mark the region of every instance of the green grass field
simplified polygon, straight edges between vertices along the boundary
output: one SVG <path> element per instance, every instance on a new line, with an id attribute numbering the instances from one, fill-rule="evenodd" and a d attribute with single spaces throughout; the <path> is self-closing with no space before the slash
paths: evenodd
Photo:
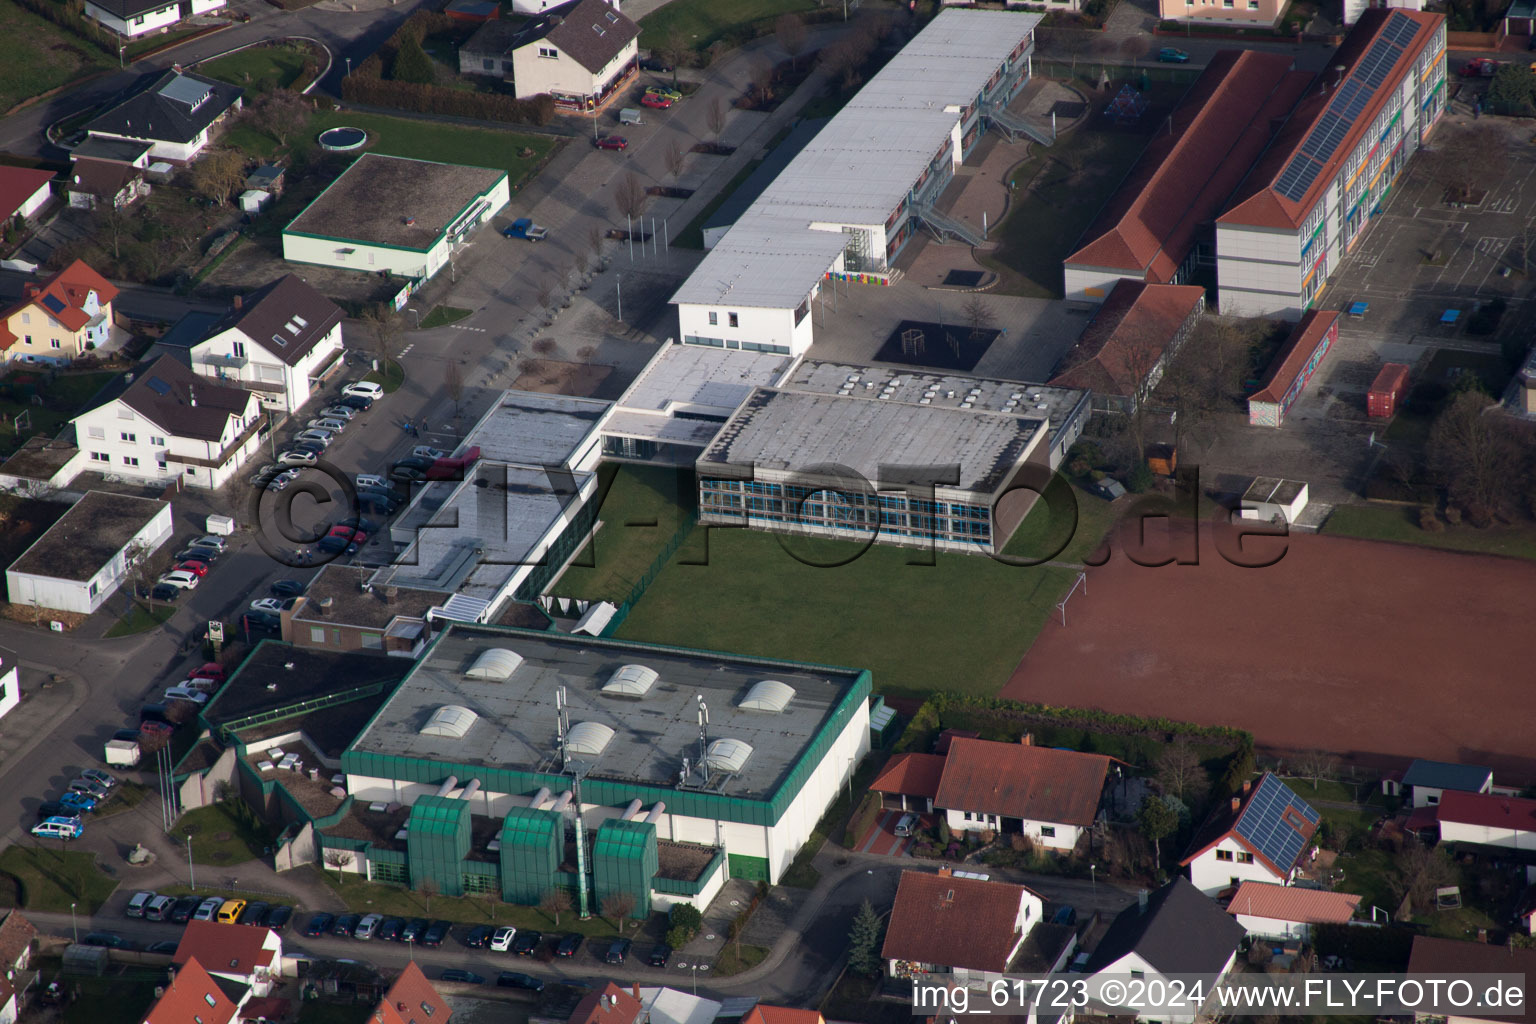
<path id="1" fill-rule="evenodd" d="M 1536 559 L 1536 525 L 1526 524 L 1479 529 L 1463 523 L 1437 532 L 1429 532 L 1419 527 L 1417 506 L 1368 506 L 1349 505 L 1336 507 L 1321 531 L 1332 535 L 1404 543 L 1450 551 L 1497 555 L 1526 559 Z"/>
<path id="2" fill-rule="evenodd" d="M 59 840 L 38 840 L 35 845 L 12 845 L 0 854 L 0 874 L 11 880 L 11 884 L 0 886 L 0 903 L 35 911 L 68 912 L 73 902 L 81 914 L 94 914 L 117 887 L 117 882 L 103 873 L 97 865 L 95 854 L 61 850 Z"/>
<path id="3" fill-rule="evenodd" d="M 189 835 L 192 841 L 192 856 L 195 863 L 224 866 L 238 864 L 262 855 L 263 849 L 271 843 L 272 837 L 265 828 L 251 826 L 236 819 L 219 803 L 186 812 L 178 821 L 173 834 L 178 842 L 184 842 Z"/>
<path id="4" fill-rule="evenodd" d="M 170 619 L 176 612 L 178 606 L 157 601 L 152 610 L 146 604 L 135 600 L 125 614 L 106 631 L 105 638 L 114 638 L 127 636 L 148 631 L 157 627 Z"/>
<path id="5" fill-rule="evenodd" d="M 29 438 L 36 435 L 55 436 L 115 374 L 110 372 L 63 373 L 48 383 L 43 375 L 18 368 L 8 379 L 32 378 L 36 391 L 43 399 L 43 405 L 32 404 L 29 392 L 0 399 L 0 455 L 10 454 Z M 19 433 L 15 428 L 15 416 L 24 411 L 30 416 L 30 424 Z"/>
<path id="6" fill-rule="evenodd" d="M 654 467 L 609 464 L 602 469 L 602 484 L 609 487 L 598 513 L 603 526 L 576 557 L 551 591 L 558 596 L 617 602 L 624 600 L 640 576 L 645 572 L 688 516 L 678 502 L 692 494 L 693 474 Z"/>
<path id="7" fill-rule="evenodd" d="M 367 151 L 390 155 L 449 163 L 504 169 L 508 172 L 510 183 L 515 187 L 540 165 L 558 142 L 553 137 L 502 130 L 489 130 L 363 113 L 324 111 L 310 119 L 309 138 L 331 127 L 350 126 L 361 128 L 371 133 Z M 530 156 L 522 155 L 525 150 L 532 151 Z"/>
<path id="8" fill-rule="evenodd" d="M 93 71 L 111 66 L 109 58 L 88 44 L 41 17 L 8 0 L 0 0 L 0 114 L 23 100 L 79 79 Z"/>
<path id="9" fill-rule="evenodd" d="M 253 47 L 200 64 L 196 68 L 197 73 L 237 85 L 247 90 L 247 103 L 251 95 L 291 86 L 298 80 L 307 54 L 297 46 L 279 45 Z"/>
<path id="10" fill-rule="evenodd" d="M 814 0 L 673 0 L 664 7 L 642 18 L 639 45 L 643 48 L 663 48 L 674 31 L 679 32 L 693 50 L 702 50 L 734 30 L 760 22 L 770 23 L 784 13 L 802 13 L 817 9 Z"/>
<path id="11" fill-rule="evenodd" d="M 163 969 L 133 966 L 106 978 L 72 977 L 68 984 L 77 996 L 62 1011 L 61 1020 L 66 1024 L 134 1024 L 143 1020 L 155 1000 L 156 987 L 166 979 Z"/>
<path id="12" fill-rule="evenodd" d="M 472 315 L 472 310 L 443 305 L 437 305 L 423 318 L 419 326 L 425 329 L 448 325 L 459 321 Z"/>
<path id="13" fill-rule="evenodd" d="M 344 873 L 344 881 L 338 883 L 336 871 L 326 871 L 325 880 L 345 902 L 349 910 L 359 913 L 373 913 L 410 918 L 425 917 L 472 925 L 511 925 L 517 928 L 551 932 L 576 932 L 595 939 L 616 937 L 617 933 L 611 921 L 599 915 L 595 904 L 591 919 L 582 921 L 575 908 L 560 914 L 558 926 L 553 917 L 534 907 L 510 904 L 483 896 L 449 897 L 437 895 L 428 900 L 424 894 L 403 887 L 363 881 L 356 873 Z M 626 934 L 634 934 L 634 923 L 626 925 Z"/>

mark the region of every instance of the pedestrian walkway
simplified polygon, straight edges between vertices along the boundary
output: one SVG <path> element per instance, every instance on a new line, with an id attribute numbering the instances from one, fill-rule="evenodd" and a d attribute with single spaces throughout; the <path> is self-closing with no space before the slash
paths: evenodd
<path id="1" fill-rule="evenodd" d="M 83 682 L 70 673 L 58 673 L 22 662 L 20 677 L 21 703 L 0 719 L 0 767 L 22 757 L 51 734 L 55 723 L 66 718 L 82 705 L 86 696 L 86 688 Z"/>
<path id="2" fill-rule="evenodd" d="M 887 856 L 904 856 L 912 842 L 911 837 L 898 837 L 895 833 L 895 827 L 905 812 L 899 811 L 883 811 L 876 819 L 854 847 L 858 852 Z"/>

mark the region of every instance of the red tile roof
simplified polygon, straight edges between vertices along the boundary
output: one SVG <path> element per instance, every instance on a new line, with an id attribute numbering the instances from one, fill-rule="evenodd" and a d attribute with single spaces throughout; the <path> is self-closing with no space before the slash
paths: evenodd
<path id="1" fill-rule="evenodd" d="M 8 166 L 0 166 L 0 220 L 8 220 L 40 189 L 45 188 L 55 176 L 54 172 L 37 169 Z"/>
<path id="2" fill-rule="evenodd" d="M 194 1024 L 197 1019 L 203 1024 L 227 1024 L 235 1017 L 236 1007 L 195 957 L 182 962 L 178 959 L 179 966 L 160 999 L 151 1007 L 144 1019 L 145 1024 Z"/>
<path id="3" fill-rule="evenodd" d="M 266 928 L 206 921 L 188 921 L 172 962 L 179 964 L 186 963 L 195 956 L 212 973 L 249 977 L 260 967 L 268 967 L 276 974 L 279 949 L 263 948 L 272 932 Z"/>
<path id="4" fill-rule="evenodd" d="M 1303 98 L 1217 223 L 1295 230 L 1302 225 L 1310 211 L 1362 139 L 1395 90 L 1430 45 L 1445 16 L 1403 9 L 1370 9 L 1364 13 Z M 1305 142 L 1344 82 L 1355 76 L 1363 58 L 1391 18 L 1407 18 L 1416 23 L 1417 30 L 1358 115 L 1352 120 L 1344 137 L 1300 199 L 1292 202 L 1274 189 L 1281 174 Z M 1342 75 L 1332 69 L 1346 67 Z"/>
<path id="5" fill-rule="evenodd" d="M 909 753 L 897 755 L 892 758 L 869 787 L 875 792 L 933 798 L 937 793 L 946 758 L 936 754 Z"/>
<path id="6" fill-rule="evenodd" d="M 17 910 L 10 910 L 0 924 L 0 967 L 9 968 L 23 964 L 34 940 L 38 933 L 36 927 Z"/>
<path id="7" fill-rule="evenodd" d="M 1134 397 L 1141 386 L 1138 367 L 1150 370 L 1176 336 L 1183 324 L 1201 309 L 1205 290 L 1199 286 L 1152 284 L 1123 279 L 1117 283 L 1060 365 L 1065 368 L 1049 381 L 1050 386 L 1093 390 L 1105 395 Z"/>
<path id="8" fill-rule="evenodd" d="M 1318 344 L 1340 316 L 1339 311 L 1313 310 L 1304 315 L 1282 345 L 1270 365 L 1263 388 L 1251 396 L 1250 401 L 1279 404 L 1305 368 Z"/>
<path id="9" fill-rule="evenodd" d="M 284 997 L 270 996 L 248 999 L 238 1012 L 239 1020 L 259 1020 L 264 1018 L 270 1021 L 278 1021 L 286 1019 L 291 1014 L 292 1002 Z"/>
<path id="10" fill-rule="evenodd" d="M 1029 890 L 1019 885 L 910 870 L 902 873 L 887 928 L 882 955 L 884 959 L 997 972 L 1005 970 L 1023 935 L 1016 927 L 1022 901 Z"/>
<path id="11" fill-rule="evenodd" d="M 934 806 L 947 810 L 979 812 L 1007 817 L 1085 826 L 1094 823 L 1109 764 L 1109 756 L 975 739 L 956 739 L 951 743 Z"/>
<path id="12" fill-rule="evenodd" d="M 1416 935 L 1413 940 L 1407 974 L 1446 977 L 1473 974 L 1524 974 L 1528 978 L 1536 976 L 1536 950 Z M 1522 1006 L 1523 1012 L 1498 1014 L 1466 1010 L 1455 1019 L 1461 1021 L 1487 1020 L 1536 1024 L 1536 1011 L 1532 1010 L 1533 1002 L 1527 997 Z"/>
<path id="13" fill-rule="evenodd" d="M 391 986 L 370 1017 L 371 1024 L 446 1024 L 454 1012 L 444 998 L 438 994 L 415 963 L 411 961 Z"/>
<path id="14" fill-rule="evenodd" d="M 743 1019 L 742 1024 L 825 1024 L 823 1016 L 819 1011 L 757 1004 Z"/>
<path id="15" fill-rule="evenodd" d="M 1361 900 L 1359 895 L 1253 881 L 1243 881 L 1227 908 L 1229 914 L 1303 923 L 1346 923 L 1351 919 Z"/>
<path id="16" fill-rule="evenodd" d="M 78 258 L 70 265 L 38 285 L 27 285 L 24 298 L 0 314 L 0 321 L 8 321 L 12 315 L 27 308 L 37 308 L 52 316 L 72 332 L 79 331 L 90 322 L 91 316 L 81 308 L 89 292 L 96 291 L 100 303 L 108 303 L 117 297 L 118 289 Z M 0 348 L 9 348 L 17 340 L 8 329 L 0 333 Z M 44 305 L 44 299 L 49 296 L 56 298 L 62 308 L 56 312 Z"/>
<path id="17" fill-rule="evenodd" d="M 1536 800 L 1450 790 L 1445 790 L 1437 807 L 1438 821 L 1465 824 L 1492 828 L 1536 832 Z"/>
<path id="18" fill-rule="evenodd" d="M 1213 220 L 1274 133 L 1274 121 L 1290 110 L 1313 75 L 1295 71 L 1293 58 L 1284 54 L 1227 50 L 1218 52 L 1172 114 L 1166 130 L 1157 133 L 1066 264 L 1122 270 L 1126 276 L 1166 284 L 1186 260 L 1200 230 Z"/>
<path id="19" fill-rule="evenodd" d="M 568 1019 L 568 1024 L 633 1024 L 643 1010 L 642 1003 L 627 990 L 609 981 L 601 991 L 590 994 L 580 1001 Z"/>

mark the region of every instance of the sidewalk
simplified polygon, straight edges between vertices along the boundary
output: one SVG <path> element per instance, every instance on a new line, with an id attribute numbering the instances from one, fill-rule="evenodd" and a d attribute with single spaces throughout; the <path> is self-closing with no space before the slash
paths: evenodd
<path id="1" fill-rule="evenodd" d="M 55 723 L 68 717 L 85 703 L 87 687 L 76 675 L 32 662 L 20 661 L 19 686 L 22 698 L 20 704 L 0 719 L 0 766 L 7 765 L 23 757 L 51 734 Z"/>

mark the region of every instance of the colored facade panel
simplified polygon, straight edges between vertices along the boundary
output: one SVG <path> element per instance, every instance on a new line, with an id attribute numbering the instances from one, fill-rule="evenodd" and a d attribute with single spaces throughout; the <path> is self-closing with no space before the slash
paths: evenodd
<path id="1" fill-rule="evenodd" d="M 644 919 L 650 912 L 653 879 L 658 868 L 656 829 L 652 823 L 610 819 L 598 829 L 593 849 L 593 889 L 599 908 L 614 897 L 627 897 L 630 902 L 630 917 Z"/>
<path id="2" fill-rule="evenodd" d="M 562 886 L 559 869 L 562 861 L 565 829 L 562 817 L 552 811 L 537 811 L 530 808 L 516 808 L 507 814 L 502 827 L 500 857 L 502 898 L 505 902 L 532 905 L 537 904 L 548 891 Z"/>
<path id="3" fill-rule="evenodd" d="M 470 849 L 471 831 L 471 808 L 467 802 L 447 797 L 424 796 L 416 800 L 407 823 L 407 859 L 412 889 L 418 889 L 430 881 L 441 895 L 461 897 L 464 893 L 464 859 Z"/>
<path id="4" fill-rule="evenodd" d="M 728 863 L 731 877 L 749 881 L 767 881 L 769 877 L 769 863 L 766 858 L 735 854 L 731 854 L 728 859 Z"/>

